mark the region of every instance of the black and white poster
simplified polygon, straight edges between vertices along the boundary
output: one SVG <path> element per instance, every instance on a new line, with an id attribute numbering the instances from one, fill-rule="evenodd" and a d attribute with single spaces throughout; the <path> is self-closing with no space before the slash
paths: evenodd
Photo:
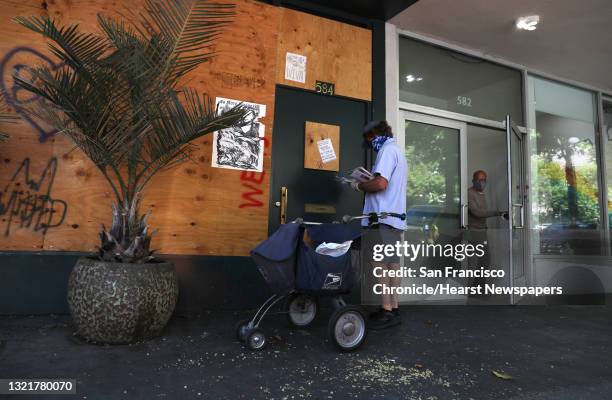
<path id="1" fill-rule="evenodd" d="M 285 75 L 285 79 L 294 81 L 302 83 L 306 83 L 306 69 L 307 57 L 302 55 L 288 52 L 286 54 Z"/>
<path id="2" fill-rule="evenodd" d="M 263 172 L 263 161 L 265 126 L 258 120 L 266 115 L 266 106 L 262 104 L 243 102 L 237 100 L 217 97 L 216 102 L 217 112 L 219 113 L 232 108 L 241 103 L 243 107 L 248 108 L 252 113 L 250 117 L 250 123 L 240 128 L 230 128 L 219 130 L 214 133 L 214 137 L 212 153 L 212 167 Z"/>

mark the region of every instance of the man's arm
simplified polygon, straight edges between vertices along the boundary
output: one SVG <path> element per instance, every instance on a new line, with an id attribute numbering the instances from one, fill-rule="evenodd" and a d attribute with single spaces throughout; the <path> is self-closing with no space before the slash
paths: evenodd
<path id="1" fill-rule="evenodd" d="M 368 193 L 373 193 L 382 191 L 386 189 L 388 185 L 388 180 L 391 176 L 395 168 L 397 162 L 394 152 L 384 148 L 377 154 L 377 160 L 372 171 L 375 177 L 369 181 L 363 182 L 357 185 L 358 190 Z"/>
<path id="2" fill-rule="evenodd" d="M 386 189 L 388 185 L 388 180 L 381 176 L 377 174 L 373 179 L 358 184 L 358 189 L 364 192 L 371 193 L 382 191 Z"/>
<path id="3" fill-rule="evenodd" d="M 503 214 L 503 212 L 495 210 L 487 210 L 489 209 L 479 207 L 477 200 L 473 197 L 476 196 L 470 192 L 468 192 L 469 196 L 468 197 L 468 208 L 470 213 L 475 216 L 479 218 L 487 218 L 499 216 Z"/>

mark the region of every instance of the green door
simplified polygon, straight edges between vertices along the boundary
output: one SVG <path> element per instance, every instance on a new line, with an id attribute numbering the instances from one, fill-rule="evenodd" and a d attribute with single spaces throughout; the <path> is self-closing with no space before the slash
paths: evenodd
<path id="1" fill-rule="evenodd" d="M 269 215 L 269 233 L 274 232 L 280 224 L 282 203 L 286 201 L 286 223 L 302 217 L 305 221 L 324 222 L 340 220 L 342 216 L 348 214 L 353 215 L 362 213 L 363 195 L 337 182 L 334 178 L 339 174 L 345 174 L 350 169 L 365 164 L 365 150 L 361 147 L 363 126 L 366 122 L 367 110 L 367 102 L 324 95 L 278 85 L 276 92 L 274 130 L 272 145 L 272 170 Z M 304 169 L 304 159 L 305 125 L 306 121 L 340 126 L 339 172 L 310 169 Z M 281 189 L 285 187 L 286 199 L 281 199 Z"/>

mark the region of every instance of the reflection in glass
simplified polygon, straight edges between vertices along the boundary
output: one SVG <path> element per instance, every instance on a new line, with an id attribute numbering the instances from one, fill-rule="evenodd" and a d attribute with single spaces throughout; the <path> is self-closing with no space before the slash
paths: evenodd
<path id="1" fill-rule="evenodd" d="M 595 140 L 595 123 L 594 98 L 591 93 L 568 87 L 552 82 L 530 77 L 530 91 L 535 108 L 531 110 L 532 126 L 536 128 L 531 133 L 531 161 L 532 171 L 531 184 L 533 201 L 532 209 L 533 225 L 536 230 L 535 240 L 539 241 L 539 246 L 533 246 L 542 254 L 581 254 L 590 255 L 601 254 L 599 196 Z"/>
<path id="2" fill-rule="evenodd" d="M 607 206 L 607 214 L 609 225 L 612 230 L 612 101 L 603 101 L 603 140 L 606 147 L 605 156 L 605 160 L 607 175 L 607 183 L 606 181 L 608 203 Z M 610 235 L 612 238 L 612 231 Z"/>
<path id="3" fill-rule="evenodd" d="M 501 122 L 509 112 L 516 124 L 523 125 L 522 102 L 522 77 L 519 71 L 408 38 L 401 37 L 399 41 L 399 95 L 400 101 L 446 110 Z"/>
<path id="4" fill-rule="evenodd" d="M 425 231 L 428 240 L 437 242 L 441 239 L 449 240 L 449 236 L 454 237 L 458 228 L 460 205 L 460 170 L 459 151 L 460 145 L 459 130 L 406 120 L 406 131 L 405 148 L 409 169 L 407 187 L 407 223 L 410 228 L 419 228 Z"/>

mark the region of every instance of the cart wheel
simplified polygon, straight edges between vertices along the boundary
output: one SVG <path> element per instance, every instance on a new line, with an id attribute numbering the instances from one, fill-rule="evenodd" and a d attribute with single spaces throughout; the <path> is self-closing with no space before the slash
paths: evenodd
<path id="1" fill-rule="evenodd" d="M 328 326 L 328 334 L 333 344 L 340 350 L 346 352 L 352 351 L 360 347 L 365 340 L 367 333 L 366 320 L 360 308 L 356 306 L 347 305 L 340 308 L 335 311 L 330 318 Z"/>
<path id="2" fill-rule="evenodd" d="M 238 341 L 244 342 L 247 334 L 249 330 L 249 325 L 251 321 L 250 319 L 246 319 L 239 321 L 236 325 L 235 330 Z"/>
<path id="3" fill-rule="evenodd" d="M 302 294 L 298 294 L 290 297 L 287 303 L 287 318 L 292 325 L 303 328 L 309 326 L 315 319 L 318 309 L 316 300 L 310 296 Z"/>
<path id="4" fill-rule="evenodd" d="M 262 350 L 265 346 L 267 342 L 265 334 L 260 329 L 256 328 L 248 332 L 245 340 L 247 347 L 251 350 Z"/>

